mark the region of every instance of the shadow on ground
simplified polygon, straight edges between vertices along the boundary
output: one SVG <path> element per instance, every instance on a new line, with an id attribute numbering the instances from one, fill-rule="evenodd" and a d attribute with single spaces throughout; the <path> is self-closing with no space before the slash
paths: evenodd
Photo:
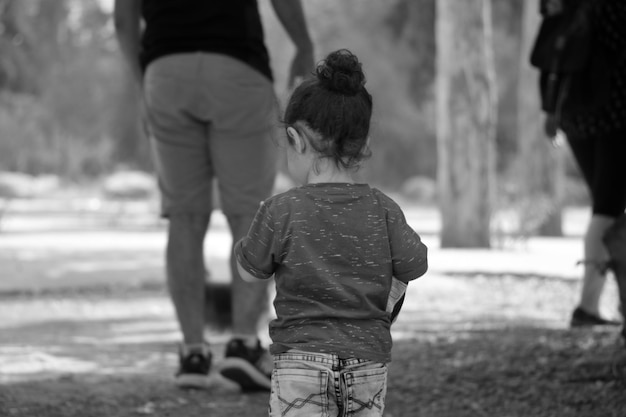
<path id="1" fill-rule="evenodd" d="M 623 417 L 626 406 L 626 386 L 612 372 L 611 363 L 616 351 L 622 351 L 617 329 L 569 331 L 568 320 L 578 292 L 577 281 L 537 275 L 521 276 L 509 274 L 492 275 L 476 273 L 452 276 L 430 273 L 410 285 L 402 312 L 394 328 L 394 360 L 391 364 L 386 416 L 462 417 L 492 415 L 512 417 L 540 416 Z M 214 374 L 209 392 L 184 392 L 173 387 L 172 377 L 177 365 L 176 344 L 181 338 L 162 280 L 134 281 L 109 280 L 97 267 L 100 275 L 86 287 L 54 286 L 44 292 L 12 291 L 0 297 L 0 417 L 176 416 L 249 417 L 266 415 L 268 394 L 242 395 Z M 223 330 L 207 329 L 217 362 L 229 337 Z M 608 284 L 606 305 L 616 305 L 616 293 L 613 282 Z M 88 257 L 100 258 L 96 251 Z"/>
<path id="2" fill-rule="evenodd" d="M 622 416 L 626 406 L 626 386 L 612 374 L 611 361 L 616 349 L 616 331 L 573 331 L 520 327 L 505 329 L 425 332 L 417 338 L 401 340 L 394 345 L 394 360 L 391 364 L 386 416 L 511 416 Z M 232 416 L 249 417 L 266 415 L 267 393 L 244 395 L 216 386 L 210 391 L 181 391 L 172 387 L 170 376 L 165 370 L 171 363 L 171 345 L 144 343 L 134 347 L 103 349 L 91 353 L 116 360 L 115 372 L 101 369 L 97 372 L 69 373 L 48 379 L 14 382 L 3 385 L 0 394 L 0 416 L 45 416 L 50 417 L 99 416 L 126 417 L 142 415 L 165 416 Z M 76 349 L 74 353 L 79 360 L 89 357 L 88 349 Z M 119 371 L 129 358 L 134 365 L 124 373 Z"/>
<path id="3" fill-rule="evenodd" d="M 500 329 L 463 331 L 425 334 L 417 340 L 399 342 L 395 346 L 395 355 L 391 370 L 387 416 L 480 416 L 487 415 L 512 416 L 622 416 L 626 407 L 626 385 L 614 375 L 611 365 L 621 349 L 615 331 L 576 331 L 521 327 L 511 327 Z"/>
<path id="4" fill-rule="evenodd" d="M 497 277 L 432 277 L 409 290 L 402 314 L 393 329 L 395 341 L 385 416 L 465 417 L 474 416 L 623 416 L 626 408 L 626 385 L 613 373 L 612 362 L 623 351 L 616 328 L 571 330 L 567 328 L 567 318 L 575 288 L 569 281 Z M 163 288 L 152 288 L 140 290 L 117 289 L 105 292 L 69 293 L 52 293 L 36 296 L 21 295 L 3 298 L 0 307 L 0 415 L 23 417 L 87 417 L 176 416 L 249 417 L 266 415 L 267 393 L 242 395 L 214 374 L 210 391 L 182 391 L 173 387 L 172 376 L 176 366 L 176 343 L 180 338 L 170 303 Z M 206 333 L 213 344 L 218 362 L 229 334 L 210 328 Z"/>

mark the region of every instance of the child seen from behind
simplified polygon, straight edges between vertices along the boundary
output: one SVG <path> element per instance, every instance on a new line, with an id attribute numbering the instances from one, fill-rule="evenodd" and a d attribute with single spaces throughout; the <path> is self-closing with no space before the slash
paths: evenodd
<path id="1" fill-rule="evenodd" d="M 387 381 L 387 365 L 391 360 L 391 323 L 395 317 L 394 306 L 403 295 L 408 282 L 421 276 L 427 271 L 427 249 L 416 232 L 408 225 L 399 206 L 382 192 L 365 184 L 355 182 L 354 174 L 369 155 L 368 141 L 373 100 L 365 87 L 365 77 L 358 58 L 346 49 L 330 53 L 316 68 L 315 77 L 306 80 L 295 89 L 286 108 L 284 119 L 287 139 L 287 166 L 293 177 L 302 185 L 262 202 L 247 236 L 236 244 L 235 253 L 242 278 L 249 281 L 274 277 L 276 286 L 275 307 L 277 318 L 270 323 L 271 351 L 274 361 L 269 416 L 355 415 L 364 416 L 381 416 L 384 410 Z"/>

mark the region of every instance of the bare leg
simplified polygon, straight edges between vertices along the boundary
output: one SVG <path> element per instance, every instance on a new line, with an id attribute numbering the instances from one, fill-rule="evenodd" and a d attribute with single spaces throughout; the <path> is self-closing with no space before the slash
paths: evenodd
<path id="1" fill-rule="evenodd" d="M 622 328 L 622 337 L 626 343 L 626 214 L 617 219 L 614 225 L 607 233 L 604 238 L 604 242 L 611 259 L 611 267 L 615 275 L 619 293 L 620 306 L 620 310 L 623 319 Z M 626 367 L 623 371 L 626 377 Z M 626 356 L 624 363 L 626 366 Z"/>
<path id="2" fill-rule="evenodd" d="M 167 279 L 170 295 L 175 308 L 185 345 L 194 345 L 201 344 L 204 340 L 204 301 L 205 271 L 203 251 L 204 238 L 208 228 L 210 216 L 200 215 L 171 215 L 169 221 L 169 228 L 166 254 L 167 274 Z"/>
<path id="3" fill-rule="evenodd" d="M 231 253 L 233 337 L 226 347 L 225 357 L 220 366 L 220 372 L 222 376 L 239 384 L 243 391 L 269 391 L 271 387 L 270 375 L 273 368 L 273 361 L 267 350 L 262 348 L 258 336 L 258 324 L 268 313 L 268 283 L 264 281 L 253 283 L 243 281 L 237 271 L 232 250 Z M 233 238 L 233 245 L 246 235 L 253 219 L 252 215 L 240 216 L 227 216 Z"/>
<path id="4" fill-rule="evenodd" d="M 239 276 L 236 266 L 234 257 L 231 250 L 230 268 L 231 266 L 232 280 L 233 334 L 240 336 L 244 336 L 250 339 L 256 339 L 258 331 L 259 320 L 267 314 L 268 306 L 268 291 L 267 282 L 263 281 L 256 283 L 249 283 L 242 280 Z M 228 221 L 233 238 L 233 245 L 247 234 L 254 216 L 237 216 L 233 215 L 228 217 Z"/>
<path id="5" fill-rule="evenodd" d="M 589 313 L 599 316 L 599 310 L 600 300 L 606 280 L 605 274 L 603 274 L 599 265 L 609 259 L 604 245 L 602 239 L 608 228 L 614 223 L 615 219 L 611 217 L 594 214 L 589 223 L 584 240 L 584 256 L 586 261 L 584 269 L 583 282 L 579 307 Z"/>

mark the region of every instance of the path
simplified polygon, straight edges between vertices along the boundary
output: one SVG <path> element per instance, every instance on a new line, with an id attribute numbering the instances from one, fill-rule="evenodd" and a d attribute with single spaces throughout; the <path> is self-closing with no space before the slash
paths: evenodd
<path id="1" fill-rule="evenodd" d="M 163 284 L 162 252 L 165 241 L 163 226 L 157 223 L 120 224 L 103 227 L 101 221 L 87 227 L 58 221 L 32 227 L 32 216 L 6 218 L 0 238 L 0 416 L 64 416 L 209 415 L 250 417 L 264 414 L 265 395 L 240 396 L 232 385 L 215 375 L 213 394 L 172 391 L 171 378 L 176 366 L 175 346 L 180 337 Z M 481 378 L 503 378 L 524 381 L 524 364 L 514 378 L 516 348 L 539 357 L 535 360 L 556 361 L 551 375 L 539 375 L 539 384 L 563 394 L 564 399 L 541 408 L 562 410 L 555 415 L 578 415 L 579 406 L 567 394 L 573 386 L 561 386 L 555 375 L 565 374 L 578 354 L 610 349 L 612 332 L 597 333 L 594 337 L 567 331 L 567 319 L 578 295 L 578 271 L 574 265 L 579 253 L 579 236 L 557 239 L 531 239 L 526 242 L 514 242 L 506 250 L 440 250 L 436 239 L 437 217 L 433 210 L 408 209 L 408 220 L 422 235 L 429 248 L 430 273 L 410 286 L 400 320 L 394 325 L 395 357 L 388 415 L 411 415 L 410 408 L 431 409 L 433 415 L 447 415 L 443 411 L 466 404 L 468 415 L 482 415 L 479 411 L 499 409 L 487 400 L 462 396 L 480 373 L 477 364 L 491 373 Z M 215 216 L 205 253 L 214 277 L 224 277 L 230 242 L 223 217 Z M 218 361 L 228 334 L 212 329 L 207 329 L 208 338 L 214 343 Z M 581 212 L 570 214 L 570 230 L 580 232 Z M 438 403 L 436 391 L 449 388 L 449 395 L 461 395 L 457 404 L 442 393 Z M 606 305 L 615 305 L 615 287 L 610 283 Z M 501 387 L 505 398 L 520 389 Z M 601 382 L 611 396 L 614 382 Z M 428 386 L 421 400 L 411 398 L 424 390 L 420 384 Z M 614 408 L 612 396 L 602 415 Z M 490 355 L 501 357 L 500 361 L 490 360 Z M 461 378 L 455 384 L 448 378 Z M 534 410 L 527 415 L 542 415 Z"/>

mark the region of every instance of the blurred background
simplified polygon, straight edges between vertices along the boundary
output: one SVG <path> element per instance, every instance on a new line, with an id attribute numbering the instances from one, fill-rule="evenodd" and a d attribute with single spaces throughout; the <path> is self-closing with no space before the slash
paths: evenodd
<path id="1" fill-rule="evenodd" d="M 139 94 L 121 57 L 114 34 L 111 0 L 0 0 L 0 189 L 0 193 L 25 197 L 70 187 L 86 190 L 114 188 L 119 184 L 109 178 L 126 171 L 136 176 L 125 182 L 141 189 L 152 175 L 149 148 L 138 112 Z M 375 100 L 372 136 L 373 156 L 362 172 L 364 179 L 386 190 L 422 204 L 436 204 L 437 151 L 435 103 L 436 0 L 316 0 L 303 2 L 319 60 L 333 49 L 349 48 L 363 61 L 369 88 Z M 495 173 L 498 179 L 497 196 L 519 185 L 519 151 L 518 116 L 520 63 L 528 62 L 523 49 L 523 9 L 530 2 L 491 0 L 493 51 L 498 98 L 495 143 Z M 276 91 L 283 104 L 287 96 L 286 74 L 293 50 L 268 2 L 260 0 L 275 79 Z M 561 151 L 564 155 L 565 186 L 562 198 L 565 205 L 585 205 L 588 197 L 568 152 Z M 139 180 L 138 172 L 148 175 Z M 536 95 L 532 87 L 527 94 Z"/>
<path id="2" fill-rule="evenodd" d="M 578 359 L 583 356 L 610 358 L 615 334 L 569 330 L 570 309 L 578 301 L 582 238 L 589 216 L 587 192 L 567 147 L 552 148 L 543 134 L 536 71 L 528 65 L 529 49 L 539 24 L 538 0 L 302 0 L 319 60 L 337 48 L 348 48 L 362 60 L 373 99 L 372 156 L 359 175 L 399 201 L 408 220 L 429 247 L 429 278 L 411 287 L 394 335 L 395 385 L 390 385 L 389 415 L 577 415 L 614 415 L 624 408 L 623 384 L 614 382 L 606 366 L 591 376 L 577 376 Z M 0 0 L 0 351 L 0 415 L 126 416 L 206 413 L 243 416 L 266 407 L 266 398 L 181 397 L 167 380 L 176 360 L 171 345 L 180 339 L 164 278 L 165 224 L 159 217 L 159 197 L 139 108 L 140 95 L 119 52 L 112 20 L 112 0 Z M 260 0 L 277 95 L 283 107 L 289 94 L 285 79 L 294 50 L 267 0 Z M 204 248 L 211 281 L 228 282 L 231 237 L 225 217 L 216 210 Z M 615 281 L 610 279 L 607 305 L 618 306 Z M 277 192 L 292 185 L 284 173 L 276 181 Z M 442 80 L 452 87 L 442 113 Z M 447 124 L 457 127 L 445 143 L 440 129 Z M 231 336 L 219 333 L 214 340 L 224 344 Z M 456 187 L 441 183 L 453 176 Z"/>

